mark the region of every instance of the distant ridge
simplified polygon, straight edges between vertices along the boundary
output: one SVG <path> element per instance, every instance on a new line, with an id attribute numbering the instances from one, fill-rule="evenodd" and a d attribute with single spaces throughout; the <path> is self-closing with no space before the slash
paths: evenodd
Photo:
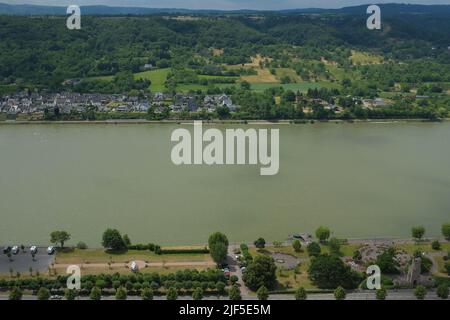
<path id="1" fill-rule="evenodd" d="M 113 7 L 101 5 L 94 5 L 92 6 L 82 6 L 82 13 L 88 15 L 137 15 L 168 14 L 203 14 L 214 13 L 218 14 L 225 13 L 259 13 L 276 12 L 288 14 L 291 13 L 330 13 L 353 14 L 366 14 L 367 5 L 354 6 L 337 9 L 322 9 L 316 8 L 292 9 L 272 11 L 256 10 L 199 10 L 176 8 L 154 8 L 132 7 Z M 386 15 L 403 14 L 450 14 L 450 5 L 427 5 L 397 4 L 394 3 L 390 4 L 379 4 L 382 10 L 382 14 Z M 66 15 L 66 7 L 60 6 L 47 6 L 23 4 L 21 5 L 15 5 L 0 3 L 0 14 L 5 15 Z"/>

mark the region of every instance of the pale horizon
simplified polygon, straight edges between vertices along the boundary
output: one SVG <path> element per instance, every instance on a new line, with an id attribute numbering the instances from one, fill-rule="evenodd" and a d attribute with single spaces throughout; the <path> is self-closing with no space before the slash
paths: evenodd
<path id="1" fill-rule="evenodd" d="M 450 0 L 440 0 L 428 1 L 418 0 L 402 1 L 382 0 L 374 1 L 348 0 L 337 1 L 325 0 L 223 0 L 143 0 L 49 0 L 0 0 L 0 3 L 16 5 L 22 4 L 35 5 L 58 6 L 78 5 L 82 6 L 95 5 L 103 5 L 113 7 L 131 7 L 154 8 L 203 9 L 230 10 L 241 10 L 245 9 L 262 10 L 304 9 L 307 8 L 339 8 L 351 6 L 374 4 L 385 4 L 390 3 L 403 4 L 440 5 L 450 5 Z"/>

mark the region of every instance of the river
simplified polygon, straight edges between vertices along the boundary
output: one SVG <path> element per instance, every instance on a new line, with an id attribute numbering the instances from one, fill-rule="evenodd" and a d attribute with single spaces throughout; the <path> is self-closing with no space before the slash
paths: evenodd
<path id="1" fill-rule="evenodd" d="M 224 231 L 232 242 L 251 241 L 263 236 L 268 241 L 287 239 L 288 234 L 298 232 L 313 232 L 318 225 L 330 226 L 335 236 L 350 238 L 389 237 L 408 237 L 413 225 L 424 225 L 428 236 L 439 236 L 441 224 L 450 220 L 450 123 L 330 123 L 291 125 L 253 125 L 257 128 L 280 128 L 280 171 L 275 177 L 259 175 L 260 166 L 175 166 L 170 159 L 172 130 L 180 126 L 173 124 L 76 125 L 72 124 L 28 125 L 0 125 L 0 243 L 48 244 L 50 231 L 62 229 L 72 233 L 72 245 L 82 240 L 92 246 L 100 246 L 102 232 L 109 226 L 129 235 L 133 242 L 151 242 L 167 245 L 200 244 L 207 242 L 208 235 L 214 231 Z M 215 125 L 219 129 L 232 128 L 232 125 Z"/>

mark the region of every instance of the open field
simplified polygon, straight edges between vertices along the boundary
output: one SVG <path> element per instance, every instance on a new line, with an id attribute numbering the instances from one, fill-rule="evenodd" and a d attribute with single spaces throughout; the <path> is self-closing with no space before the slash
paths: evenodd
<path id="1" fill-rule="evenodd" d="M 88 249 L 84 250 L 74 249 L 74 251 L 65 253 L 63 252 L 59 252 L 56 257 L 55 262 L 58 264 L 76 264 L 99 263 L 124 263 L 135 260 L 145 261 L 150 263 L 178 262 L 188 261 L 189 262 L 212 262 L 211 258 L 209 254 L 170 254 L 158 255 L 147 250 L 130 250 L 124 253 L 110 253 L 106 252 L 102 249 Z"/>
<path id="2" fill-rule="evenodd" d="M 163 69 L 159 69 L 146 71 L 134 74 L 135 79 L 146 79 L 151 81 L 150 89 L 155 92 L 163 91 L 166 89 L 165 88 L 164 84 L 167 78 L 167 76 L 170 70 L 170 68 L 167 68 Z"/>
<path id="3" fill-rule="evenodd" d="M 350 59 L 354 65 L 380 64 L 383 62 L 383 58 L 380 56 L 364 52 L 353 50 L 352 49 L 352 54 L 350 58 Z"/>

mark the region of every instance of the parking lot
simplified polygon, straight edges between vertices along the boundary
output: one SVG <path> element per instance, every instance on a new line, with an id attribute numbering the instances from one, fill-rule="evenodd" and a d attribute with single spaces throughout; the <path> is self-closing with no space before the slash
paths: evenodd
<path id="1" fill-rule="evenodd" d="M 48 271 L 48 266 L 52 263 L 54 259 L 54 255 L 48 255 L 46 251 L 47 247 L 39 247 L 37 252 L 33 258 L 28 247 L 24 251 L 19 249 L 19 253 L 15 254 L 11 253 L 11 257 L 9 259 L 7 254 L 3 253 L 3 250 L 0 251 L 0 274 L 9 274 L 11 270 L 15 273 L 17 272 L 24 273 L 28 273 L 30 270 L 30 266 L 34 272 L 39 271 L 40 273 Z"/>

